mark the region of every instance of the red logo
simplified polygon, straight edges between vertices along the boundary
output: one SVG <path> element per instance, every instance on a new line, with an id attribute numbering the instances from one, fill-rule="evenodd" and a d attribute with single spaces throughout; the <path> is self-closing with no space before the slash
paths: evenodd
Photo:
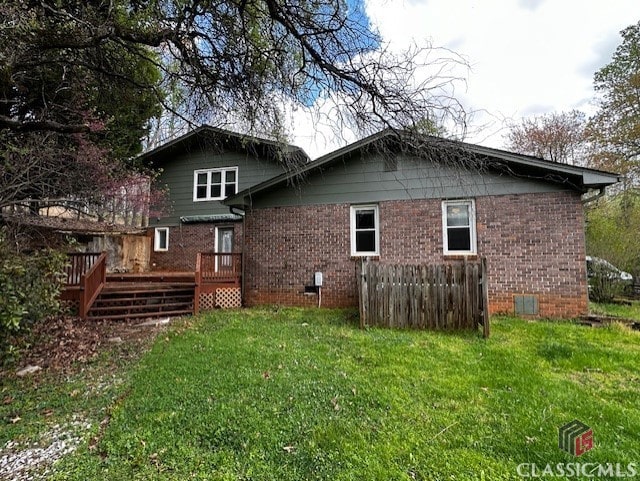
<path id="1" fill-rule="evenodd" d="M 575 420 L 559 428 L 559 448 L 575 456 L 579 456 L 592 449 L 593 447 L 593 432 L 591 428 L 577 420 Z"/>

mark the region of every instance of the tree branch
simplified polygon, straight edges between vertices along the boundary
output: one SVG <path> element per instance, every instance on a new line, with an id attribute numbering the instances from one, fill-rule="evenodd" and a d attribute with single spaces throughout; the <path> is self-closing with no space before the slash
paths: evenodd
<path id="1" fill-rule="evenodd" d="M 7 128 L 15 131 L 26 132 L 47 131 L 65 134 L 82 133 L 86 133 L 90 132 L 90 126 L 83 124 L 64 124 L 53 121 L 20 121 L 0 114 L 0 128 Z"/>

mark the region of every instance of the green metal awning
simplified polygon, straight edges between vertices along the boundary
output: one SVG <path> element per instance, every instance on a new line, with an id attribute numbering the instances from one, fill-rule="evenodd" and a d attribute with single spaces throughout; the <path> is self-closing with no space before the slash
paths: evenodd
<path id="1" fill-rule="evenodd" d="M 200 215 L 186 216 L 181 216 L 180 221 L 187 224 L 190 223 L 220 222 L 238 221 L 242 219 L 242 216 L 234 214 L 229 213 L 225 214 Z"/>

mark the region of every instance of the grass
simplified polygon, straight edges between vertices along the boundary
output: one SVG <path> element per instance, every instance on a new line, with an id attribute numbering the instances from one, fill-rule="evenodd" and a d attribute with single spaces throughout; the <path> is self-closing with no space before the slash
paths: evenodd
<path id="1" fill-rule="evenodd" d="M 49 448 L 60 440 L 72 445 L 82 442 L 86 443 L 100 431 L 100 424 L 123 395 L 130 383 L 130 375 L 150 343 L 153 334 L 118 343 L 105 343 L 98 355 L 71 365 L 65 365 L 64 369 L 47 369 L 21 378 L 9 374 L 17 369 L 18 364 L 4 366 L 5 370 L 0 375 L 0 473 L 0 480 L 6 474 L 4 462 L 18 452 L 35 448 Z M 50 453 L 59 453 L 65 447 L 58 445 Z M 22 473 L 18 479 L 28 479 Z M 65 337 L 59 342 L 70 342 Z M 50 454 L 56 458 L 60 454 Z"/>
<path id="2" fill-rule="evenodd" d="M 590 303 L 590 311 L 595 314 L 615 317 L 640 321 L 640 301 L 629 301 L 626 303 Z"/>
<path id="3" fill-rule="evenodd" d="M 52 479 L 161 480 L 495 480 L 520 479 L 516 470 L 518 463 L 557 464 L 577 461 L 557 447 L 558 427 L 576 418 L 594 428 L 595 448 L 579 458 L 579 462 L 628 464 L 640 461 L 640 335 L 619 326 L 594 329 L 561 322 L 531 322 L 507 318 L 494 320 L 491 339 L 485 340 L 475 333 L 460 334 L 357 329 L 353 313 L 346 311 L 286 309 L 215 312 L 195 318 L 191 327 L 175 329 L 159 339 L 138 365 L 126 387 L 127 396 L 110 407 L 110 420 L 94 450 L 86 446 L 61 461 Z"/>

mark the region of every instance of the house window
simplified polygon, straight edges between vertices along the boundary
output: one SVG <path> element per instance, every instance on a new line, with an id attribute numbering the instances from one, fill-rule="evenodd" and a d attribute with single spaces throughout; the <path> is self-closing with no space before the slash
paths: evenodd
<path id="1" fill-rule="evenodd" d="M 193 198 L 194 202 L 201 201 L 222 200 L 237 193 L 238 177 L 238 167 L 229 167 L 231 168 L 211 169 L 198 170 L 194 171 L 194 189 Z"/>
<path id="2" fill-rule="evenodd" d="M 377 205 L 370 205 L 366 206 L 351 206 L 351 256 L 375 256 L 379 255 L 379 218 Z"/>
<path id="3" fill-rule="evenodd" d="M 154 251 L 168 251 L 169 237 L 169 227 L 162 227 L 160 228 L 155 228 L 154 245 Z"/>
<path id="4" fill-rule="evenodd" d="M 444 254 L 459 255 L 476 254 L 476 237 L 475 214 L 475 205 L 473 200 L 460 200 L 458 201 L 444 201 L 442 204 L 443 228 Z"/>

